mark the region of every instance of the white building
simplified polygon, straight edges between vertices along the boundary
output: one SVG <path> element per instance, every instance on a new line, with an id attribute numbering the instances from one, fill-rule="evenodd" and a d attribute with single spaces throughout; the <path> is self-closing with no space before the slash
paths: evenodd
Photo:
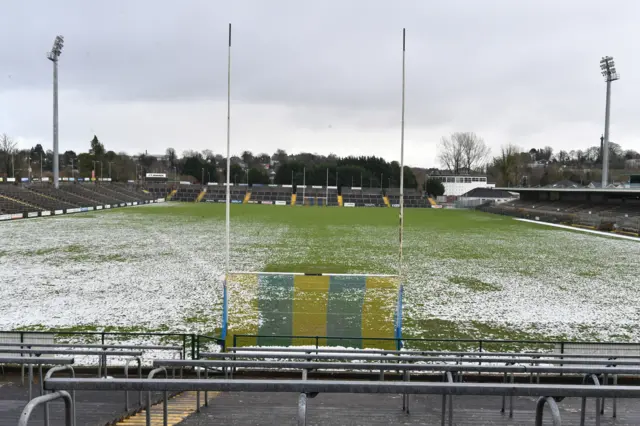
<path id="1" fill-rule="evenodd" d="M 487 183 L 487 176 L 459 176 L 451 175 L 449 176 L 430 176 L 430 178 L 439 179 L 443 184 L 445 189 L 444 196 L 460 196 L 476 188 L 492 188 L 496 185 Z"/>

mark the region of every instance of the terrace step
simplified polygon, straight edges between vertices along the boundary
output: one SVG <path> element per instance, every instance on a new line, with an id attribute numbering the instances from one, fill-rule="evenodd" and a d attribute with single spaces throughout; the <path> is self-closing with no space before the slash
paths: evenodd
<path id="1" fill-rule="evenodd" d="M 42 210 L 42 208 L 20 200 L 4 195 L 0 195 L 0 199 L 5 199 L 22 205 L 33 208 L 37 210 Z"/>
<path id="2" fill-rule="evenodd" d="M 167 195 L 166 199 L 167 201 L 171 200 L 171 198 L 178 192 L 176 191 L 178 190 L 174 189 Z"/>
<path id="3" fill-rule="evenodd" d="M 195 202 L 201 202 L 201 201 L 205 196 L 207 192 L 207 190 L 205 187 L 199 194 L 196 199 Z"/>
<path id="4" fill-rule="evenodd" d="M 176 425 L 180 423 L 189 416 L 197 411 L 196 407 L 197 403 L 197 392 L 190 391 L 181 393 L 169 399 L 167 408 L 168 414 L 168 425 Z M 133 415 L 114 424 L 116 425 L 127 426 L 142 425 L 146 425 L 146 408 Z M 163 416 L 164 402 L 161 401 L 151 407 L 151 425 L 163 425 Z M 209 400 L 217 396 L 219 392 L 209 392 Z M 204 397 L 204 392 L 201 392 L 201 402 Z"/>

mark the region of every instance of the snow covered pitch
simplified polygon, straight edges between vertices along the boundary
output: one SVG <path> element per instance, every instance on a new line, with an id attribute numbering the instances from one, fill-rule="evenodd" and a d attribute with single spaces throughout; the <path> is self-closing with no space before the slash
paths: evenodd
<path id="1" fill-rule="evenodd" d="M 640 275 L 637 268 L 640 257 L 640 243 L 519 222 L 509 218 L 470 211 L 408 209 L 405 221 L 404 337 L 408 337 L 619 340 L 639 340 Z M 135 208 L 1 223 L 2 245 L 0 249 L 0 330 L 12 329 L 135 330 L 213 333 L 220 328 L 221 288 L 224 263 L 224 205 L 168 203 Z M 231 261 L 233 270 L 253 271 L 397 274 L 398 212 L 393 208 L 319 209 L 284 206 L 232 205 L 232 241 Z"/>

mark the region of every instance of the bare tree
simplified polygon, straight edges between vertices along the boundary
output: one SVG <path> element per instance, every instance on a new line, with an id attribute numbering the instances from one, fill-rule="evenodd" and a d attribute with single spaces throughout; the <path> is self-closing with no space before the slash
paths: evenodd
<path id="1" fill-rule="evenodd" d="M 3 172 L 8 175 L 10 170 L 12 166 L 11 156 L 15 154 L 17 150 L 16 149 L 17 143 L 11 138 L 5 134 L 0 134 L 0 163 L 3 167 Z"/>
<path id="2" fill-rule="evenodd" d="M 448 137 L 443 137 L 440 141 L 438 158 L 442 166 L 450 170 L 456 174 L 460 173 L 461 169 L 465 169 L 469 172 L 484 165 L 490 151 L 483 139 L 479 137 L 473 132 L 457 132 Z"/>
<path id="3" fill-rule="evenodd" d="M 463 164 L 463 153 L 462 146 L 456 137 L 456 132 L 450 138 L 442 137 L 438 149 L 438 159 L 441 165 L 455 174 L 458 174 Z"/>
<path id="4" fill-rule="evenodd" d="M 483 139 L 479 137 L 473 132 L 466 132 L 464 133 L 457 133 L 453 135 L 461 146 L 462 151 L 463 163 L 464 168 L 469 172 L 479 167 L 484 165 L 488 156 L 490 151 Z"/>

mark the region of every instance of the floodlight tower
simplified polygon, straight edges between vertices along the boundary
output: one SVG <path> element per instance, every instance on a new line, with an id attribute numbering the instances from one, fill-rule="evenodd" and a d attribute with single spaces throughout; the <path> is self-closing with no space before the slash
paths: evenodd
<path id="1" fill-rule="evenodd" d="M 55 38 L 52 50 L 47 54 L 47 58 L 53 62 L 53 150 L 54 154 L 53 159 L 53 179 L 55 188 L 59 188 L 59 160 L 58 137 L 58 84 L 57 71 L 58 60 L 61 53 L 64 41 L 63 36 L 59 35 Z"/>
<path id="2" fill-rule="evenodd" d="M 616 70 L 614 61 L 612 57 L 606 56 L 601 59 L 600 63 L 601 73 L 605 78 L 606 84 L 606 97 L 605 120 L 605 125 L 603 146 L 602 153 L 602 188 L 605 189 L 608 183 L 609 163 L 609 133 L 610 111 L 611 87 L 611 82 L 619 79 L 619 75 Z"/>

